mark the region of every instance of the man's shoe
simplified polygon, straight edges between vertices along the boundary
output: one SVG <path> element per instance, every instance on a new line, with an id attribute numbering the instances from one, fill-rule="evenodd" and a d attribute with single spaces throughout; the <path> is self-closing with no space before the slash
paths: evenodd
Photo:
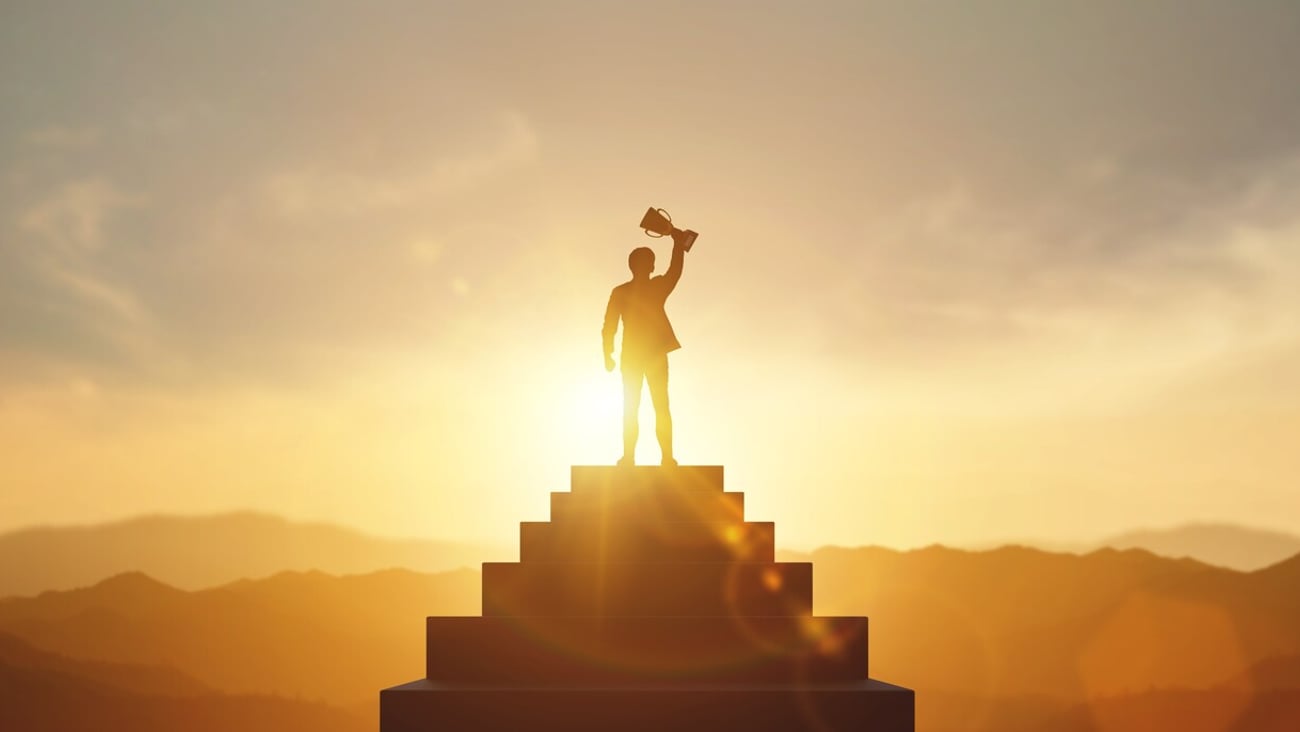
<path id="1" fill-rule="evenodd" d="M 678 464 L 674 458 L 670 457 L 664 457 L 661 462 L 661 466 L 666 467 L 676 467 Z"/>
<path id="2" fill-rule="evenodd" d="M 616 465 L 620 467 L 629 467 L 634 465 L 634 458 L 628 456 L 624 456 L 617 461 Z"/>

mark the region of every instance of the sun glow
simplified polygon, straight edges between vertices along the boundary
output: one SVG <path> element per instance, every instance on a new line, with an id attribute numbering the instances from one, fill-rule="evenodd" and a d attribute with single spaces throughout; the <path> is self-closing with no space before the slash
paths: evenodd
<path id="1" fill-rule="evenodd" d="M 618 374 L 600 371 L 580 376 L 553 380 L 557 387 L 546 396 L 539 400 L 538 407 L 541 413 L 540 423 L 546 425 L 545 434 L 540 437 L 547 450 L 564 455 L 566 464 L 597 464 L 612 463 L 618 456 L 621 449 L 622 393 Z"/>

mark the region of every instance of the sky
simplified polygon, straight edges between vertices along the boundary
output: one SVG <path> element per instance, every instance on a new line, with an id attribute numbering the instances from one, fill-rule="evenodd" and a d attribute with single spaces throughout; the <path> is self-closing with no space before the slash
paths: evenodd
<path id="1" fill-rule="evenodd" d="M 602 369 L 599 329 L 609 289 L 627 278 L 626 252 L 654 242 L 635 227 L 647 205 L 666 208 L 678 224 L 701 232 L 667 308 L 684 348 L 671 356 L 671 393 L 681 462 L 725 465 L 729 490 L 745 491 L 749 518 L 776 521 L 781 546 L 1092 540 L 1127 529 L 1216 520 L 1300 533 L 1300 62 L 1300 6 L 1288 1 L 1010 2 L 551 2 L 11 2 L 0 7 L 0 531 L 35 524 L 93 523 L 147 513 L 199 514 L 249 508 L 391 535 L 516 542 L 518 521 L 547 519 L 549 491 L 566 490 L 569 465 L 612 463 L 620 451 L 620 380 Z M 646 403 L 640 460 L 657 461 Z"/>

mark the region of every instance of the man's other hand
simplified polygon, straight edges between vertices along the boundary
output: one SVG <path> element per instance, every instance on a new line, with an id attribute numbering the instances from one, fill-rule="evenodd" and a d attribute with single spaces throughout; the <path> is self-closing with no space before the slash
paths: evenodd
<path id="1" fill-rule="evenodd" d="M 607 372 L 612 372 L 615 367 L 615 362 L 612 356 L 607 354 L 604 358 L 605 364 L 605 368 Z"/>

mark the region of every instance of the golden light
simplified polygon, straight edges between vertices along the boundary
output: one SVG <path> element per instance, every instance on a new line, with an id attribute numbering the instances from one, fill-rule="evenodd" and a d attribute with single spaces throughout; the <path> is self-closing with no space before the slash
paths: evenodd
<path id="1" fill-rule="evenodd" d="M 622 384 L 618 372 L 609 373 L 596 369 L 558 374 L 539 381 L 544 387 L 535 393 L 536 424 L 543 427 L 537 436 L 539 444 L 551 454 L 561 456 L 564 464 L 612 464 L 621 453 L 622 407 Z"/>

